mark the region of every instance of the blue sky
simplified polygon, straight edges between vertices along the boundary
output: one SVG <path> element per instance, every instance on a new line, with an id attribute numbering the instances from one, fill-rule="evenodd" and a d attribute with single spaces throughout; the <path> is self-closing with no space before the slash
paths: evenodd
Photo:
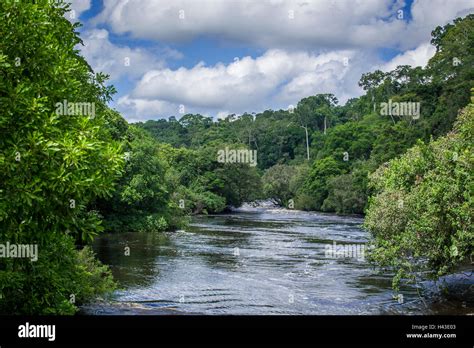
<path id="1" fill-rule="evenodd" d="M 424 66 L 434 53 L 434 49 L 429 43 L 431 30 L 456 18 L 474 12 L 474 0 L 235 0 L 231 1 L 215 0 L 74 0 L 71 7 L 83 25 L 80 31 L 85 44 L 80 50 L 95 70 L 108 73 L 118 92 L 112 105 L 131 122 L 180 116 L 184 113 L 199 113 L 214 117 L 224 117 L 228 114 L 284 108 L 297 103 L 301 98 L 319 93 L 334 93 L 342 103 L 362 93 L 357 83 L 362 73 L 379 69 L 387 71 L 401 64 Z"/>

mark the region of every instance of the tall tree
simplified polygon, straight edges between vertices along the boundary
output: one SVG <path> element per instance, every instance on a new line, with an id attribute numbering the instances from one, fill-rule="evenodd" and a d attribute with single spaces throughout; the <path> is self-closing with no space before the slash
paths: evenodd
<path id="1" fill-rule="evenodd" d="M 64 17 L 69 7 L 61 2 L 38 1 L 33 3 L 25 2 L 5 1 L 0 3 L 0 124 L 0 241 L 15 244 L 38 245 L 38 261 L 18 258 L 0 258 L 0 313 L 44 314 L 73 313 L 76 309 L 72 297 L 79 303 L 94 293 L 104 291 L 110 284 L 108 273 L 97 265 L 87 250 L 77 251 L 73 243 L 89 241 L 102 230 L 101 222 L 96 212 L 87 210 L 88 203 L 95 198 L 110 195 L 115 181 L 121 173 L 123 162 L 120 144 L 113 140 L 107 126 L 108 111 L 106 104 L 114 90 L 105 86 L 106 76 L 94 73 L 75 48 L 81 41 L 76 31 L 78 24 L 73 25 Z M 77 106 L 89 105 L 86 109 Z"/>

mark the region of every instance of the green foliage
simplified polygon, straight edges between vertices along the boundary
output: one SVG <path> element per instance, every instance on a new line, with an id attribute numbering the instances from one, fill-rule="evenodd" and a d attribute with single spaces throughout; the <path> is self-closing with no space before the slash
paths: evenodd
<path id="1" fill-rule="evenodd" d="M 321 210 L 325 211 L 334 212 L 341 214 L 363 214 L 367 201 L 367 183 L 368 179 L 367 174 L 368 172 L 365 163 L 362 163 L 349 174 L 343 174 L 329 179 L 327 184 L 328 188 L 328 196 L 324 201 Z"/>
<path id="2" fill-rule="evenodd" d="M 342 174 L 344 171 L 344 165 L 337 161 L 332 157 L 326 157 L 320 160 L 316 160 L 313 164 L 308 177 L 304 185 L 304 193 L 307 195 L 304 200 L 307 205 L 303 206 L 296 206 L 299 208 L 306 210 L 321 210 L 324 201 L 328 195 L 328 181 L 333 177 Z M 308 200 L 308 196 L 312 198 Z"/>
<path id="3" fill-rule="evenodd" d="M 182 187 L 180 197 L 183 197 L 184 202 L 189 204 L 185 204 L 185 207 L 188 212 L 192 214 L 199 214 L 218 213 L 224 211 L 227 207 L 225 198 L 215 193 L 206 190 L 206 189 L 199 186 L 193 186 L 189 188 Z"/>
<path id="4" fill-rule="evenodd" d="M 2 263 L 2 271 L 0 271 L 0 314 L 46 315 L 67 315 L 74 314 L 77 310 L 77 306 L 99 296 L 110 293 L 116 286 L 112 278 L 110 271 L 107 266 L 101 265 L 95 258 L 90 248 L 86 247 L 78 252 L 74 245 L 74 239 L 67 235 L 58 233 L 50 236 L 47 244 L 39 245 L 39 254 L 38 261 L 34 262 L 23 259 L 5 259 Z"/>
<path id="5" fill-rule="evenodd" d="M 371 199 L 367 213 L 365 225 L 372 235 L 374 248 L 371 254 L 372 259 L 383 266 L 394 268 L 398 273 L 394 280 L 394 286 L 398 287 L 400 280 L 405 276 L 414 279 L 423 271 L 428 271 L 430 276 L 436 278 L 453 270 L 467 258 L 473 256 L 474 234 L 472 223 L 474 208 L 472 197 L 474 185 L 472 175 L 474 168 L 474 159 L 472 155 L 472 145 L 474 141 L 474 105 L 470 104 L 459 116 L 454 132 L 426 145 L 421 143 L 411 149 L 399 159 L 392 160 L 387 166 L 380 167 L 371 177 L 371 184 L 376 193 Z"/>
<path id="6" fill-rule="evenodd" d="M 199 149 L 175 148 L 167 144 L 159 144 L 160 153 L 168 164 L 167 177 L 171 186 L 172 198 L 173 204 L 181 206 L 181 211 L 186 214 L 211 213 L 219 213 L 231 206 L 238 207 L 244 202 L 255 200 L 260 197 L 260 176 L 258 170 L 246 163 L 218 163 L 218 151 L 228 147 L 232 149 L 245 149 L 244 145 L 234 145 L 217 141 Z"/>
<path id="7" fill-rule="evenodd" d="M 367 119 L 359 122 L 351 121 L 336 126 L 328 130 L 327 135 L 317 131 L 313 135 L 313 152 L 317 153 L 316 159 L 320 159 L 325 157 L 332 156 L 342 158 L 344 153 L 347 152 L 349 161 L 353 161 L 357 159 L 361 159 L 365 160 L 370 158 L 373 145 L 377 138 L 373 126 Z"/>
<path id="8" fill-rule="evenodd" d="M 95 206 L 105 218 L 105 226 L 108 231 L 116 232 L 121 231 L 161 231 L 183 226 L 184 219 L 180 219 L 184 213 L 172 202 L 173 186 L 172 180 L 169 176 L 170 166 L 161 150 L 161 145 L 142 129 L 131 125 L 120 137 L 126 139 L 127 150 L 124 155 L 126 161 L 125 172 L 117 183 L 117 187 L 111 198 L 96 201 Z"/>
<path id="9" fill-rule="evenodd" d="M 112 284 L 105 268 L 94 262 L 87 251 L 77 251 L 73 241 L 88 242 L 103 229 L 97 213 L 88 209 L 88 204 L 97 197 L 109 197 L 113 190 L 113 183 L 121 174 L 123 163 L 120 144 L 112 139 L 106 127 L 108 114 L 106 103 L 114 90 L 104 85 L 106 76 L 92 73 L 88 65 L 74 47 L 81 42 L 75 28 L 64 16 L 67 6 L 60 4 L 53 6 L 46 2 L 29 3 L 8 1 L 0 3 L 0 155 L 0 243 L 38 244 L 39 256 L 37 263 L 26 259 L 0 259 L 0 307 L 2 313 L 35 314 L 72 314 L 76 306 L 69 302 L 71 294 L 75 294 L 78 302 L 87 300 L 98 292 L 109 290 Z M 56 103 L 71 102 L 95 103 L 95 114 L 58 114 Z"/>
<path id="10" fill-rule="evenodd" d="M 223 183 L 214 191 L 220 196 L 225 197 L 226 206 L 240 207 L 245 202 L 250 202 L 260 198 L 261 184 L 261 179 L 257 169 L 246 164 L 242 163 L 228 163 L 215 170 L 213 175 L 219 183 Z"/>
<path id="11" fill-rule="evenodd" d="M 318 129 L 322 131 L 327 127 L 336 122 L 335 117 L 336 113 L 335 108 L 338 102 L 337 98 L 331 94 L 318 94 L 318 95 L 305 98 L 298 103 L 296 110 L 296 117 L 300 126 L 310 126 L 314 130 Z"/>
<path id="12" fill-rule="evenodd" d="M 290 199 L 294 199 L 295 195 L 295 192 L 291 190 L 291 182 L 296 173 L 296 168 L 292 166 L 278 164 L 266 170 L 262 178 L 264 196 L 274 201 L 278 204 L 282 206 L 288 207 L 289 201 Z"/>

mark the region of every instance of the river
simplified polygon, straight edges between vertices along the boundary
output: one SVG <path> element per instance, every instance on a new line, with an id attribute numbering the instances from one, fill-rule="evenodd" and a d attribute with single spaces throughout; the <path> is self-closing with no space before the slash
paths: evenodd
<path id="1" fill-rule="evenodd" d="M 298 314 L 336 315 L 367 314 L 465 314 L 473 312 L 472 302 L 466 302 L 464 298 L 443 298 L 438 288 L 439 283 L 425 282 L 418 285 L 419 291 L 430 294 L 424 301 L 420 299 L 416 286 L 407 286 L 402 289 L 403 298 L 395 298 L 391 286 L 391 275 L 382 273 L 368 264 L 361 253 L 369 235 L 361 228 L 362 218 L 271 208 L 253 208 L 247 206 L 228 214 L 194 217 L 190 226 L 184 231 L 165 233 L 125 233 L 101 236 L 93 246 L 101 261 L 111 266 L 113 274 L 120 286 L 112 301 L 84 306 L 81 312 L 88 314 Z M 456 284 L 461 283 L 472 295 L 473 279 L 462 274 L 455 277 Z M 346 250 L 355 250 L 353 254 L 332 254 L 327 251 L 335 246 L 346 246 Z M 131 250 L 129 255 L 124 255 L 127 247 Z"/>

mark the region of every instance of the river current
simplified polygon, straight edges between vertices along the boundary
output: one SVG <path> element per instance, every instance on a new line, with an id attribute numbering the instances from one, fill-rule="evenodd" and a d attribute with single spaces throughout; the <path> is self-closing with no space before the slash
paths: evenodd
<path id="1" fill-rule="evenodd" d="M 377 270 L 365 260 L 363 252 L 369 235 L 361 228 L 362 218 L 271 208 L 255 208 L 247 206 L 228 214 L 193 217 L 191 225 L 185 230 L 167 233 L 125 233 L 101 236 L 96 242 L 94 248 L 102 262 L 109 264 L 120 287 L 112 302 L 83 306 L 83 312 L 87 314 L 265 314 L 311 315 L 391 314 L 465 314 L 473 312 L 472 302 L 466 302 L 465 298 L 443 298 L 439 289 L 440 283 L 428 282 L 404 287 L 396 297 L 391 287 L 391 275 Z M 468 291 L 472 299 L 473 279 L 461 272 L 455 278 L 456 286 L 462 285 L 462 291 Z M 429 294 L 423 301 L 418 293 Z M 131 251 L 128 256 L 123 250 Z"/>

